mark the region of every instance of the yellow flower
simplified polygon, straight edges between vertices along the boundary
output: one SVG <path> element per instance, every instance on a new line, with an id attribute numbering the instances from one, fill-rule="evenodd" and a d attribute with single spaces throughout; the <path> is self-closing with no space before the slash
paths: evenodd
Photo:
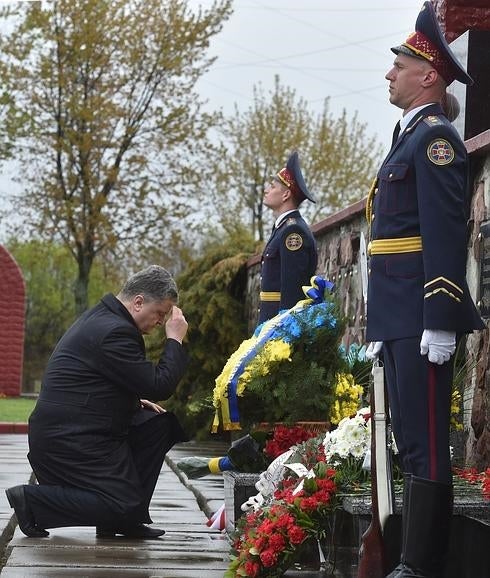
<path id="1" fill-rule="evenodd" d="M 271 372 L 271 364 L 287 360 L 290 360 L 291 352 L 291 346 L 287 343 L 281 340 L 273 340 L 266 343 L 261 351 L 250 363 L 239 378 L 237 386 L 237 395 L 243 396 L 247 384 L 253 375 L 257 375 L 264 376 Z"/>
<path id="2" fill-rule="evenodd" d="M 266 375 L 270 372 L 271 364 L 286 360 L 290 360 L 291 352 L 291 346 L 287 343 L 281 340 L 273 340 L 267 342 L 262 349 L 251 361 L 242 372 L 237 381 L 237 396 L 243 396 L 247 384 L 250 380 L 252 375 Z M 215 380 L 215 386 L 213 396 L 213 403 L 215 407 L 219 407 L 222 399 L 226 397 L 229 383 L 233 378 L 245 356 L 251 351 L 258 339 L 256 336 L 242 342 L 238 349 L 230 356 L 221 373 Z"/>
<path id="3" fill-rule="evenodd" d="M 337 374 L 336 379 L 334 392 L 335 396 L 335 400 L 332 406 L 330 417 L 330 422 L 333 424 L 338 424 L 343 418 L 348 417 L 356 413 L 359 407 L 359 402 L 363 392 L 363 387 L 355 383 L 354 377 L 350 374 Z"/>
<path id="4" fill-rule="evenodd" d="M 461 393 L 457 389 L 453 389 L 451 399 L 451 425 L 455 431 L 459 431 L 463 430 L 463 425 L 457 418 L 460 410 L 461 398 Z"/>
<path id="5" fill-rule="evenodd" d="M 253 337 L 243 341 L 239 347 L 230 357 L 226 363 L 222 371 L 215 381 L 215 386 L 213 396 L 213 405 L 218 408 L 222 397 L 226 397 L 229 383 L 236 372 L 242 360 L 257 341 L 257 337 Z"/>

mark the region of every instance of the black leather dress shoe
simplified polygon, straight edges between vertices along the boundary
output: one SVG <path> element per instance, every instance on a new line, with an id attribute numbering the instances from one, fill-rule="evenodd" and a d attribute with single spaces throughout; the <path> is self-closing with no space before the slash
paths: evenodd
<path id="1" fill-rule="evenodd" d="M 98 526 L 96 528 L 96 538 L 112 538 L 118 535 L 122 535 L 128 538 L 139 539 L 155 539 L 165 534 L 165 530 L 157 528 L 151 528 L 142 524 L 139 524 L 124 528 L 109 528 Z"/>
<path id="2" fill-rule="evenodd" d="M 24 534 L 29 537 L 37 537 L 37 538 L 50 536 L 48 531 L 37 527 L 31 511 L 28 506 L 23 485 L 19 485 L 5 490 L 10 506 L 14 509 L 17 519 L 19 527 Z"/>

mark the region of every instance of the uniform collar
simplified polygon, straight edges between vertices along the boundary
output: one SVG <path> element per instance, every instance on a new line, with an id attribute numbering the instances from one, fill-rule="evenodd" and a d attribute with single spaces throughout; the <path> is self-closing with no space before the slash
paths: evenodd
<path id="1" fill-rule="evenodd" d="M 414 109 L 407 113 L 400 121 L 401 133 L 412 127 L 422 118 L 432 115 L 443 115 L 444 113 L 442 108 L 439 103 L 430 103 Z"/>
<path id="2" fill-rule="evenodd" d="M 435 116 L 444 115 L 444 111 L 439 103 L 434 103 L 422 107 L 418 107 L 418 109 L 414 109 L 415 114 L 411 116 L 409 122 L 404 131 L 401 131 L 399 137 L 383 161 L 382 166 L 384 166 L 407 137 L 416 127 L 422 119 L 432 115 Z"/>
<path id="3" fill-rule="evenodd" d="M 294 209 L 285 212 L 278 216 L 275 222 L 274 227 L 276 229 L 278 228 L 288 215 L 290 215 L 293 213 L 299 213 L 298 209 Z"/>
<path id="4" fill-rule="evenodd" d="M 411 110 L 400 119 L 400 132 L 403 132 L 407 127 L 410 123 L 411 120 L 421 111 L 428 106 L 431 106 L 436 103 L 429 103 L 415 108 Z"/>

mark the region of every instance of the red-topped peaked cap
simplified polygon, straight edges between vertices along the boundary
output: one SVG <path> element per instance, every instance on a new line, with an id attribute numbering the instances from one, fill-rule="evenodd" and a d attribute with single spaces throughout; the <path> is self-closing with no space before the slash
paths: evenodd
<path id="1" fill-rule="evenodd" d="M 451 50 L 440 29 L 432 3 L 428 1 L 425 1 L 417 18 L 415 26 L 415 32 L 411 34 L 403 44 L 390 49 L 396 54 L 400 53 L 429 61 L 444 79 L 448 85 L 457 80 L 464 84 L 473 84 L 473 81 L 459 62 Z"/>
<path id="2" fill-rule="evenodd" d="M 294 151 L 290 156 L 286 164 L 286 166 L 277 173 L 274 178 L 290 189 L 294 196 L 298 198 L 301 203 L 305 198 L 314 203 L 316 202 L 314 196 L 308 189 L 305 182 L 300 168 L 298 152 Z"/>

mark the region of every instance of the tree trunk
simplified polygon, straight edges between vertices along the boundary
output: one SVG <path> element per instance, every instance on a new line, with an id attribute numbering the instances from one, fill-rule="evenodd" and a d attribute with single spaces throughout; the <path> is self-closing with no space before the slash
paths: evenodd
<path id="1" fill-rule="evenodd" d="M 89 305 L 88 300 L 88 289 L 90 277 L 90 273 L 93 261 L 93 255 L 79 255 L 77 260 L 78 266 L 78 276 L 75 282 L 74 294 L 75 300 L 75 312 L 77 317 L 87 310 Z"/>

